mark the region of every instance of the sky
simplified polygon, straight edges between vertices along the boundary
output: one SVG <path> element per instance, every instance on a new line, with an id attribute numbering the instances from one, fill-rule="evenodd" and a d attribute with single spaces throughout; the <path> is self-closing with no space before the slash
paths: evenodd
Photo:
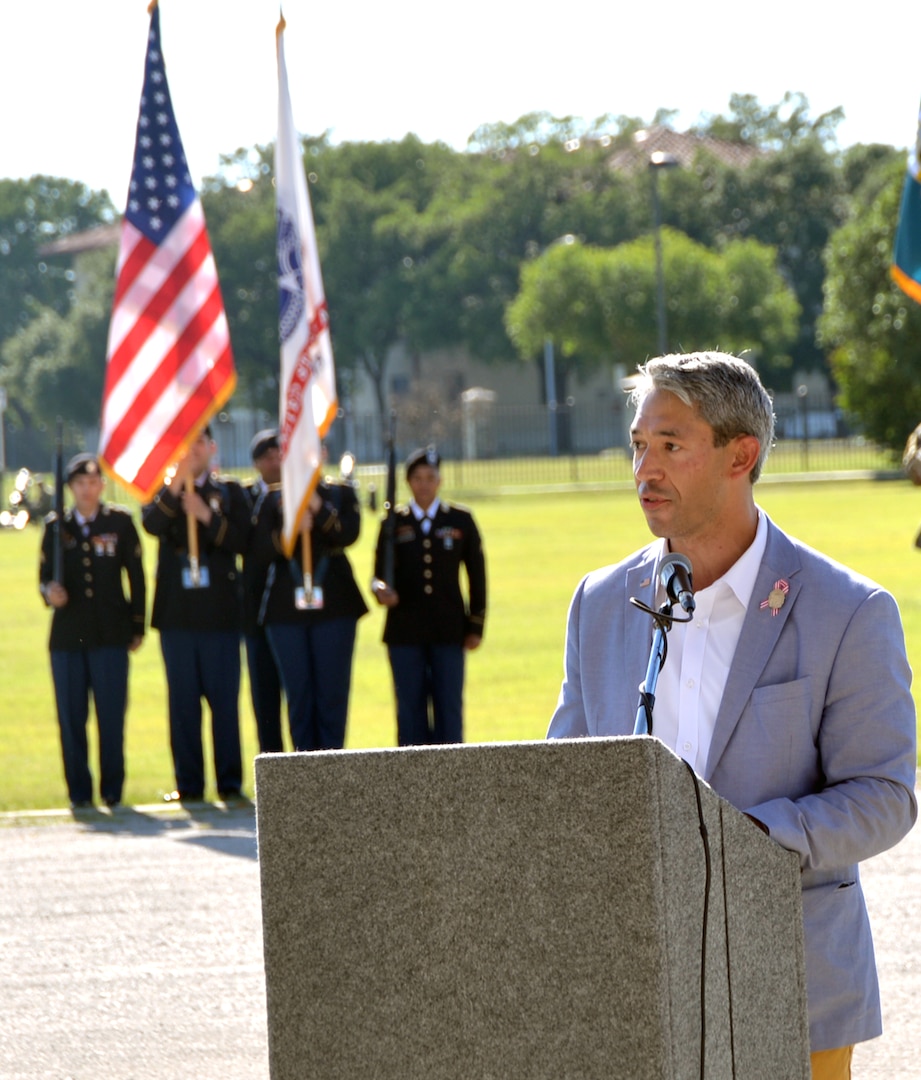
<path id="1" fill-rule="evenodd" d="M 918 0 L 892 0 L 878 8 L 783 0 L 749 9 L 733 0 L 612 3 L 595 0 L 526 5 L 517 0 L 390 0 L 389 4 L 367 0 L 285 0 L 285 47 L 295 121 L 302 135 L 329 132 L 333 140 L 399 140 L 408 132 L 461 149 L 479 124 L 512 121 L 533 110 L 593 119 L 607 112 L 651 119 L 659 107 L 679 110 L 672 125 L 683 131 L 702 116 L 727 112 L 731 93 L 752 93 L 765 105 L 778 104 L 787 90 L 805 93 L 813 117 L 841 105 L 847 117 L 838 130 L 839 145 L 876 141 L 904 148 L 915 141 L 921 80 L 917 60 Z M 148 25 L 147 0 L 3 0 L 0 9 L 0 177 L 59 176 L 108 190 L 117 208 L 123 207 L 131 169 Z M 221 155 L 274 140 L 277 114 L 275 39 L 279 0 L 160 0 L 161 37 L 175 113 L 194 181 L 218 172 Z"/>

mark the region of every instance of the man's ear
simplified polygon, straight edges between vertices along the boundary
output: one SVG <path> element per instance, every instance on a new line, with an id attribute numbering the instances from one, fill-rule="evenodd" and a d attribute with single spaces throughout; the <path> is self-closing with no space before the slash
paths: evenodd
<path id="1" fill-rule="evenodd" d="M 734 474 L 749 475 L 756 466 L 760 452 L 760 442 L 756 436 L 750 435 L 740 435 L 733 440 L 732 470 Z"/>

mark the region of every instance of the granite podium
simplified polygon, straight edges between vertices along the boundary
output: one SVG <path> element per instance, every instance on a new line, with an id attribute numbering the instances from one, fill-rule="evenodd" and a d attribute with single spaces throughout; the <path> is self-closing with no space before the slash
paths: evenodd
<path id="1" fill-rule="evenodd" d="M 668 1080 L 691 1077 L 805 1080 L 810 1076 L 798 861 L 720 798 L 656 739 L 635 737 L 260 756 L 255 762 L 271 1077 L 275 1080 Z"/>

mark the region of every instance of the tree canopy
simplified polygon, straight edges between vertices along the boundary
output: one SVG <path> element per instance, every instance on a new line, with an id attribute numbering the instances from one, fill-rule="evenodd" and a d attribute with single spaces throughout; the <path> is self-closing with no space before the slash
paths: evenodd
<path id="1" fill-rule="evenodd" d="M 549 338 L 572 370 L 583 372 L 605 361 L 627 364 L 656 352 L 656 272 L 652 238 L 646 237 L 611 248 L 588 248 L 574 241 L 556 244 L 522 268 L 521 289 L 506 311 L 508 332 L 523 358 L 534 357 Z M 776 267 L 776 252 L 753 240 L 729 240 L 720 251 L 711 250 L 668 228 L 662 239 L 665 278 L 668 282 L 666 303 L 670 346 L 685 351 L 715 348 L 772 359 L 776 365 L 797 333 L 798 302 Z"/>
<path id="2" fill-rule="evenodd" d="M 345 384 L 364 372 L 376 390 L 379 410 L 387 409 L 386 358 L 397 344 L 413 354 L 451 347 L 493 364 L 539 355 L 544 338 L 553 339 L 564 379 L 616 360 L 630 366 L 656 350 L 651 171 L 612 166 L 646 124 L 639 118 L 611 115 L 590 120 L 531 112 L 512 124 L 483 125 L 463 152 L 408 136 L 398 142 L 333 144 L 325 133 L 302 140 L 340 379 Z M 889 285 L 886 268 L 898 197 L 890 191 L 903 159 L 891 146 L 854 147 L 843 153 L 834 145 L 840 109 L 812 118 L 804 95 L 788 93 L 780 103 L 764 106 L 752 95 L 736 94 L 724 116 L 703 117 L 696 134 L 745 144 L 747 164 L 702 141 L 692 161 L 659 176 L 670 343 L 675 347 L 715 346 L 756 355 L 763 376 L 776 389 L 786 389 L 792 371 L 828 370 L 828 353 L 851 415 L 865 421 L 868 433 L 891 443 L 904 436 L 902 417 L 879 400 L 892 364 L 903 409 L 916 412 L 911 351 L 917 311 Z M 28 181 L 0 180 L 0 381 L 9 391 L 12 414 L 26 426 L 65 408 L 72 419 L 96 417 L 101 390 L 115 256 L 42 256 L 43 244 L 116 218 L 108 197 L 76 182 L 38 176 Z M 272 146 L 256 146 L 226 156 L 219 174 L 204 181 L 202 196 L 225 302 L 239 377 L 238 399 L 274 411 L 278 394 L 277 297 Z M 668 126 L 672 114 L 661 109 L 652 123 Z"/>
<path id="3" fill-rule="evenodd" d="M 899 453 L 907 437 L 921 419 L 921 306 L 905 295 L 891 279 L 889 271 L 905 169 L 904 161 L 890 159 L 869 173 L 854 198 L 851 217 L 833 237 L 828 249 L 825 310 L 819 324 L 821 344 L 830 350 L 831 367 L 840 388 L 840 403 L 860 424 L 867 436 Z"/>

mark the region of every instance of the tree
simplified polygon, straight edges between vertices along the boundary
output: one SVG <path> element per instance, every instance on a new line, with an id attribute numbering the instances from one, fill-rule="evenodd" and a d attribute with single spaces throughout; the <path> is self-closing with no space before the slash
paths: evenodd
<path id="1" fill-rule="evenodd" d="M 442 144 L 423 145 L 416 136 L 407 136 L 398 143 L 347 144 L 327 150 L 313 159 L 318 227 L 337 370 L 361 369 L 375 388 L 380 418 L 386 415 L 389 405 L 386 383 L 387 357 L 393 347 L 404 343 L 411 351 L 421 345 L 431 313 L 418 301 L 425 287 L 427 261 L 435 254 L 439 239 L 419 227 L 421 217 L 444 186 L 450 184 L 457 154 Z"/>
<path id="2" fill-rule="evenodd" d="M 844 110 L 838 107 L 811 120 L 809 116 L 809 101 L 803 93 L 787 91 L 779 104 L 762 106 L 755 95 L 735 93 L 730 96 L 729 115 L 710 115 L 693 129 L 694 133 L 734 142 L 739 142 L 777 152 L 803 141 L 817 139 L 821 144 L 834 144 L 838 124 L 844 119 Z"/>
<path id="3" fill-rule="evenodd" d="M 71 307 L 64 316 L 48 306 L 39 307 L 30 321 L 4 343 L 0 352 L 0 381 L 8 390 L 10 411 L 16 425 L 22 429 L 50 429 L 55 416 L 63 416 L 68 422 L 90 425 L 98 423 L 106 363 L 106 341 L 114 287 L 114 251 L 101 250 L 81 255 L 75 277 L 77 283 Z"/>
<path id="4" fill-rule="evenodd" d="M 711 235 L 706 234 L 705 220 L 698 216 L 702 229 L 688 231 L 697 239 L 714 247 L 724 238 L 750 237 L 777 249 L 779 266 L 794 289 L 802 310 L 799 335 L 790 352 L 797 369 L 824 370 L 827 361 L 816 343 L 816 322 L 822 310 L 824 272 L 823 254 L 830 237 L 846 218 L 848 190 L 835 145 L 835 131 L 844 114 L 839 107 L 812 119 L 807 98 L 802 93 L 787 93 L 779 104 L 762 106 L 753 94 L 732 94 L 729 116 L 709 117 L 696 128 L 695 133 L 741 142 L 765 151 L 744 169 L 716 165 L 704 176 L 704 202 L 719 221 Z M 857 157 L 851 160 L 854 174 L 861 168 Z"/>
<path id="5" fill-rule="evenodd" d="M 609 249 L 589 249 L 577 243 L 557 245 L 523 268 L 520 293 L 508 307 L 506 318 L 509 333 L 523 359 L 535 357 L 546 338 L 552 339 L 558 353 L 580 374 L 603 362 L 622 362 L 630 367 L 656 351 L 656 272 L 652 237 L 647 237 Z M 777 270 L 774 252 L 752 240 L 728 242 L 721 253 L 711 251 L 672 230 L 663 230 L 663 255 L 670 341 L 683 351 L 718 347 L 735 353 L 749 352 L 775 362 L 795 336 L 798 311 L 797 301 Z"/>
<path id="6" fill-rule="evenodd" d="M 41 308 L 48 308 L 63 316 L 71 303 L 75 279 L 72 271 L 60 260 L 41 257 L 39 248 L 67 235 L 115 220 L 115 211 L 106 192 L 94 192 L 81 183 L 54 177 L 36 176 L 28 180 L 0 179 L 0 343 L 27 324 Z"/>
<path id="7" fill-rule="evenodd" d="M 588 243 L 612 245 L 637 234 L 631 215 L 632 180 L 612 171 L 608 165 L 609 149 L 596 141 L 567 146 L 558 142 L 520 144 L 517 138 L 511 148 L 476 157 L 464 156 L 455 175 L 465 183 L 449 187 L 428 207 L 421 224 L 434 248 L 421 285 L 437 306 L 439 319 L 429 321 L 423 344 L 461 344 L 482 361 L 505 361 L 514 353 L 503 323 L 505 308 L 518 291 L 520 266 L 568 234 Z"/>
<path id="8" fill-rule="evenodd" d="M 426 145 L 413 135 L 398 142 L 330 144 L 325 136 L 303 140 L 304 157 L 315 222 L 339 381 L 358 369 L 366 374 L 374 386 L 382 416 L 387 411 L 386 361 L 392 347 L 419 337 L 428 312 L 413 302 L 427 257 L 433 253 L 438 241 L 418 228 L 419 217 L 444 185 L 460 155 L 441 144 Z M 275 257 L 275 206 L 272 182 L 272 147 L 241 150 L 224 161 L 223 176 L 207 180 L 203 197 L 222 285 L 240 381 L 240 390 L 252 403 L 274 408 L 277 401 L 277 271 Z"/>
<path id="9" fill-rule="evenodd" d="M 831 353 L 831 366 L 840 387 L 840 404 L 858 421 L 867 436 L 898 453 L 921 416 L 921 306 L 908 297 L 890 280 L 889 269 L 905 169 L 904 158 L 887 161 L 870 173 L 853 198 L 851 218 L 834 235 L 828 248 L 824 311 L 819 323 L 820 341 Z"/>
<path id="10" fill-rule="evenodd" d="M 210 178 L 203 184 L 202 199 L 229 326 L 235 366 L 238 376 L 237 398 L 252 407 L 275 413 L 278 407 L 279 389 L 278 293 L 276 248 L 275 195 L 271 174 L 271 148 L 258 147 L 224 159 L 226 179 Z"/>

